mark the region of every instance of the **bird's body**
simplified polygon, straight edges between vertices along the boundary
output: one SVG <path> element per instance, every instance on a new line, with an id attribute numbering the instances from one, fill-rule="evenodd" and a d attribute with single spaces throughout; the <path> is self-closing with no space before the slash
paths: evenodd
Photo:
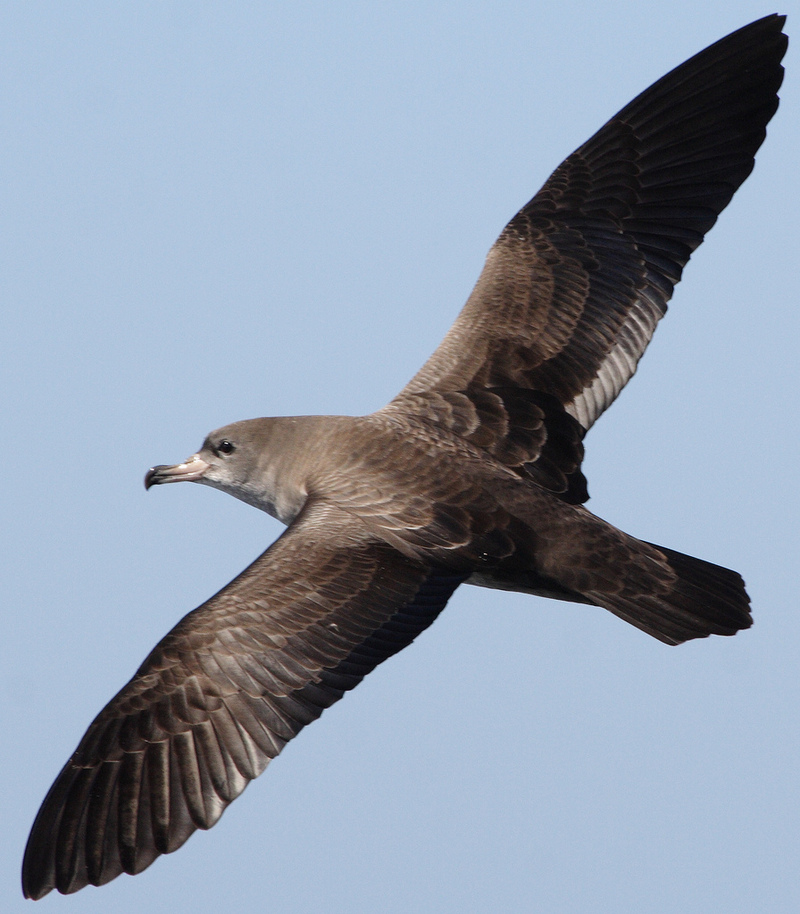
<path id="1" fill-rule="evenodd" d="M 748 596 L 738 573 L 634 538 L 589 512 L 582 465 L 584 435 L 633 375 L 687 261 L 749 172 L 776 105 L 786 42 L 782 17 L 770 16 L 742 29 L 683 64 L 633 101 L 560 166 L 537 195 L 512 219 L 491 250 L 475 290 L 439 348 L 394 401 L 367 417 L 321 416 L 245 420 L 210 433 L 200 451 L 182 464 L 151 468 L 145 485 L 189 480 L 219 488 L 287 523 L 287 531 L 237 578 L 183 620 L 156 646 L 134 677 L 100 713 L 49 792 L 33 827 L 23 867 L 23 890 L 35 899 L 55 888 L 64 893 L 142 870 L 159 855 L 176 850 L 195 829 L 213 826 L 226 807 L 299 730 L 432 623 L 461 582 L 599 605 L 670 645 L 712 634 L 730 635 L 751 624 Z"/>

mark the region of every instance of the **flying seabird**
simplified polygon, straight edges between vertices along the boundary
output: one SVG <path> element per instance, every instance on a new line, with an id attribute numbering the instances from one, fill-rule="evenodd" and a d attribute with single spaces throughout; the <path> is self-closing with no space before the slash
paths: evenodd
<path id="1" fill-rule="evenodd" d="M 688 259 L 749 173 L 776 107 L 787 40 L 781 31 L 786 17 L 771 15 L 735 32 L 679 66 L 640 95 L 559 166 L 536 196 L 513 217 L 491 249 L 477 285 L 443 342 L 409 384 L 386 406 L 369 416 L 266 418 L 237 422 L 209 434 L 200 451 L 181 464 L 151 468 L 145 486 L 189 480 L 221 489 L 287 523 L 284 534 L 230 584 L 180 621 L 151 652 L 134 677 L 98 715 L 51 788 L 35 820 L 23 862 L 23 894 L 36 900 L 54 889 L 66 894 L 146 869 L 159 855 L 177 850 L 196 828 L 207 829 L 294 735 L 431 624 L 462 582 L 601 606 L 669 645 L 750 627 L 749 600 L 738 573 L 628 535 L 589 512 L 582 464 L 584 435 L 632 377 Z"/>

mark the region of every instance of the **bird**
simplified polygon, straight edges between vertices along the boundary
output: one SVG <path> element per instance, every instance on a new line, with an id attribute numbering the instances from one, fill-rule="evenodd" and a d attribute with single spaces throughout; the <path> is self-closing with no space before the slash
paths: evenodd
<path id="1" fill-rule="evenodd" d="M 228 806 L 300 730 L 431 625 L 462 583 L 600 606 L 669 646 L 711 635 L 732 635 L 751 626 L 750 601 L 738 572 L 630 536 L 588 511 L 588 486 L 582 468 L 585 435 L 633 375 L 688 261 L 749 173 L 777 106 L 786 49 L 785 18 L 775 13 L 735 31 L 671 71 L 622 109 L 557 168 L 539 191 L 508 223 L 490 250 L 476 286 L 439 347 L 397 397 L 371 415 L 260 418 L 236 422 L 208 434 L 200 450 L 181 464 L 153 466 L 146 474 L 145 487 L 189 481 L 219 489 L 279 519 L 288 527 L 272 545 L 236 578 L 182 620 L 157 644 L 132 678 L 95 718 L 48 793 L 35 819 L 22 863 L 23 894 L 37 900 L 54 889 L 64 894 L 144 870 L 160 855 L 175 852 L 195 830 L 213 827 Z"/>

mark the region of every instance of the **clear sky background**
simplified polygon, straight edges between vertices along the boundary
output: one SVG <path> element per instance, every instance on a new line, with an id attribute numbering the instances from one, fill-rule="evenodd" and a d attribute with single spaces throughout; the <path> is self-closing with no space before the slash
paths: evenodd
<path id="1" fill-rule="evenodd" d="M 333 3 L 4 3 L 0 9 L 2 144 L 2 570 L 0 911 L 20 913 L 19 866 L 28 830 L 47 789 L 94 716 L 173 623 L 231 579 L 280 532 L 278 522 L 214 490 L 186 485 L 144 492 L 142 476 L 152 464 L 177 462 L 195 451 L 209 429 L 259 415 L 370 412 L 391 398 L 432 351 L 466 299 L 494 237 L 562 159 L 649 83 L 716 39 L 775 8 L 762 2 L 341 2 Z M 637 536 L 738 569 L 748 582 L 756 625 L 746 633 L 668 648 L 599 609 L 464 587 L 435 625 L 299 736 L 212 829 L 137 877 L 39 902 L 38 910 L 63 912 L 222 911 L 347 914 L 382 912 L 792 912 L 800 910 L 800 608 L 798 604 L 798 213 L 800 209 L 800 1 L 788 0 L 790 47 L 781 104 L 751 176 L 697 253 L 634 380 L 586 439 L 592 510 Z"/>

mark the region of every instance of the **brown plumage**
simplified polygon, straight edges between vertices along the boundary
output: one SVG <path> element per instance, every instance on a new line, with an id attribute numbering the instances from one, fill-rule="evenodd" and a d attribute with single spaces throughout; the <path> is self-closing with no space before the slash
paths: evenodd
<path id="1" fill-rule="evenodd" d="M 582 464 L 584 435 L 632 376 L 687 260 L 749 173 L 777 102 L 786 42 L 783 17 L 769 16 L 727 37 L 673 71 L 628 105 L 558 168 L 540 191 L 504 228 L 470 298 L 441 345 L 403 391 L 383 409 L 366 417 L 307 417 L 242 421 L 210 434 L 199 453 L 180 465 L 154 467 L 145 478 L 148 485 L 187 480 L 215 486 L 287 522 L 288 530 L 242 574 L 174 627 L 93 723 L 52 787 L 34 823 L 23 863 L 23 891 L 36 899 L 54 889 L 67 893 L 145 869 L 158 855 L 176 850 L 196 828 L 208 828 L 295 734 L 432 623 L 461 582 L 596 604 L 669 644 L 714 634 L 730 635 L 750 625 L 749 601 L 738 573 L 635 539 L 589 513 Z"/>

